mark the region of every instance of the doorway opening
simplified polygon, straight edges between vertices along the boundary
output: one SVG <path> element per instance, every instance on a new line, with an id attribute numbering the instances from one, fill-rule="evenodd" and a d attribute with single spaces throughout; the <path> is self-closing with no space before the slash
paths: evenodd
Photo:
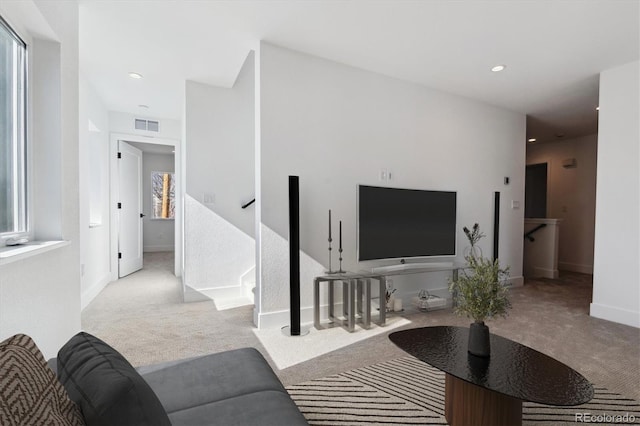
<path id="1" fill-rule="evenodd" d="M 179 144 L 172 140 L 150 139 L 133 135 L 119 135 L 113 134 L 111 140 L 112 159 L 111 166 L 112 227 L 111 260 L 112 281 L 141 270 L 144 266 L 144 253 L 162 253 L 171 257 L 174 273 L 178 277 L 182 277 L 182 255 L 181 213 Z M 160 176 L 160 189 L 155 185 Z"/>

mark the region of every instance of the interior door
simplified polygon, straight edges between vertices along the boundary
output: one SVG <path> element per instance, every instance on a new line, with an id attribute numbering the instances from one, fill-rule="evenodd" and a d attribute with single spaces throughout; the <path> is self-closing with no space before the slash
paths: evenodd
<path id="1" fill-rule="evenodd" d="M 119 158 L 118 163 L 119 187 L 119 199 L 118 210 L 119 226 L 118 249 L 119 253 L 118 272 L 120 278 L 142 269 L 143 264 L 143 238 L 142 205 L 142 151 L 123 141 L 118 141 Z"/>

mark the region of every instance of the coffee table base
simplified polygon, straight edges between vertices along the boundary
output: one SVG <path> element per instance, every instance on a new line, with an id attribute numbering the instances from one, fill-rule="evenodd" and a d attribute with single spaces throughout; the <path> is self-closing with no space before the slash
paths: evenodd
<path id="1" fill-rule="evenodd" d="M 513 425 L 520 426 L 522 422 L 522 401 L 518 399 L 478 386 L 457 378 L 446 373 L 445 382 L 445 416 L 448 423 L 452 426 L 465 425 L 463 426 L 482 425 L 490 426 Z"/>

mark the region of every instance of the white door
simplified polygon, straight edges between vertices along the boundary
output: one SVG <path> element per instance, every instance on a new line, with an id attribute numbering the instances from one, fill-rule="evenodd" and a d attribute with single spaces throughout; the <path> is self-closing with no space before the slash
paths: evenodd
<path id="1" fill-rule="evenodd" d="M 143 251 L 142 178 L 142 151 L 123 141 L 119 141 L 118 151 L 119 155 L 118 165 L 119 185 L 119 200 L 118 207 L 119 229 L 118 247 L 119 267 L 119 277 L 123 277 L 141 269 L 143 265 Z"/>

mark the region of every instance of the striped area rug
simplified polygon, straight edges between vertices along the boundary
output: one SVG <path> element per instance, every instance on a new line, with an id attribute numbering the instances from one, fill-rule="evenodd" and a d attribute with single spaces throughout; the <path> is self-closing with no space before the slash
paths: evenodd
<path id="1" fill-rule="evenodd" d="M 311 425 L 447 425 L 444 415 L 444 373 L 412 357 L 405 357 L 286 387 L 289 393 Z M 594 385 L 595 396 L 589 403 L 574 407 L 555 407 L 527 402 L 523 404 L 523 425 L 576 425 L 576 414 L 587 424 L 640 424 L 640 402 Z"/>

